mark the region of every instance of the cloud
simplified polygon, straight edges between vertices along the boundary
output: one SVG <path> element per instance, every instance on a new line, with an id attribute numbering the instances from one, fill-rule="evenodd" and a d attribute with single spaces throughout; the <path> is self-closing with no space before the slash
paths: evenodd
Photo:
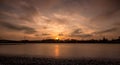
<path id="1" fill-rule="evenodd" d="M 70 37 L 77 37 L 82 38 L 91 37 L 93 35 L 89 34 L 85 34 L 82 30 L 83 29 L 77 29 L 73 31 L 70 35 Z"/>
<path id="2" fill-rule="evenodd" d="M 104 4 L 100 6 L 106 5 L 102 8 L 99 8 L 102 10 L 98 11 L 97 15 L 92 18 L 91 21 L 98 21 L 102 22 L 103 20 L 107 20 L 108 19 L 109 21 L 110 17 L 114 16 L 114 14 L 117 14 L 115 13 L 120 12 L 120 3 L 119 5 L 120 1 L 120 0 L 102 0 L 104 1 L 101 0 Z M 104 7 L 105 7 L 105 8 L 104 9 Z"/>
<path id="3" fill-rule="evenodd" d="M 57 35 L 59 36 L 63 36 L 65 35 L 61 33 L 59 34 Z"/>
<path id="4" fill-rule="evenodd" d="M 0 26 L 2 26 L 9 29 L 19 31 L 23 31 L 28 34 L 32 34 L 38 31 L 36 31 L 36 30 L 30 27 L 19 25 L 13 24 L 6 22 L 1 22 L 0 20 Z M 6 31 L 7 31 L 7 30 L 6 29 Z"/>
<path id="5" fill-rule="evenodd" d="M 54 35 L 63 37 L 68 35 L 68 36 L 80 38 L 81 37 L 87 38 L 85 37 L 90 37 L 95 34 L 97 34 L 96 36 L 97 38 L 97 35 L 110 32 L 112 36 L 112 34 L 113 33 L 117 33 L 115 34 L 113 34 L 115 36 L 118 33 L 119 33 L 118 28 L 114 28 L 116 27 L 120 27 L 119 25 L 120 19 L 119 20 L 120 14 L 120 0 L 0 0 L 0 29 L 4 31 L 3 33 L 8 31 L 9 30 L 15 30 L 13 34 L 14 35 L 18 33 L 20 31 L 29 34 L 38 34 L 38 36 L 46 38 L 46 36 L 50 36 Z M 107 35 L 110 36 L 110 34 Z M 91 33 L 94 32 L 93 34 Z M 4 29 L 5 27 L 5 31 Z M 37 35 L 36 36 L 37 38 Z"/>
<path id="6" fill-rule="evenodd" d="M 86 38 L 94 36 L 90 34 L 73 34 L 75 35 L 70 35 L 70 37 L 74 37 L 81 38 Z"/>
<path id="7" fill-rule="evenodd" d="M 90 20 L 93 21 L 97 21 L 108 19 L 113 16 L 115 15 L 113 14 L 117 14 L 115 13 L 120 12 L 120 6 L 119 8 L 111 10 L 108 11 L 101 14 L 97 16 Z M 101 22 L 102 22 L 103 21 L 101 21 Z"/>
<path id="8" fill-rule="evenodd" d="M 6 16 L 3 18 L 6 19 L 10 18 L 11 19 L 24 20 L 25 23 L 25 21 L 30 22 L 34 22 L 32 18 L 34 18 L 32 17 L 38 13 L 36 7 L 31 4 L 29 4 L 29 2 L 24 1 L 26 0 L 16 0 L 18 1 L 14 0 L 9 1 L 11 0 L 6 0 L 0 3 L 0 14 L 1 12 L 2 16 Z"/>
<path id="9" fill-rule="evenodd" d="M 43 33 L 42 36 L 49 36 L 51 34 L 46 33 Z"/>
<path id="10" fill-rule="evenodd" d="M 81 29 L 77 29 L 73 31 L 72 34 L 78 34 L 83 33 Z"/>
<path id="11" fill-rule="evenodd" d="M 119 29 L 117 28 L 111 28 L 109 29 L 108 29 L 100 31 L 95 32 L 92 34 L 101 34 L 111 32 L 113 32 Z"/>

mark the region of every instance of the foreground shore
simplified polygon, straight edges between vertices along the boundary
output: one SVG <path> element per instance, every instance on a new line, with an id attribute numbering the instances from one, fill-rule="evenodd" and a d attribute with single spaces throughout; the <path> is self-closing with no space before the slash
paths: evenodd
<path id="1" fill-rule="evenodd" d="M 120 65 L 120 59 L 113 59 L 115 60 L 109 59 L 89 59 L 91 58 L 87 59 L 86 58 L 80 59 L 65 59 L 55 58 L 57 59 L 53 58 L 49 58 L 35 57 L 20 56 L 2 56 L 4 55 L 0 56 L 0 65 Z"/>

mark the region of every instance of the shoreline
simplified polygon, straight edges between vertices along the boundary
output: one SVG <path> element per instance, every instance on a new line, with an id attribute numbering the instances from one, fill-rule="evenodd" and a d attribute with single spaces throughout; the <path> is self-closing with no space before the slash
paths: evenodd
<path id="1" fill-rule="evenodd" d="M 115 59 L 117 60 L 113 59 L 96 59 L 86 58 L 72 59 L 73 58 L 68 59 L 56 58 L 51 58 L 37 57 L 22 56 L 12 56 L 0 55 L 0 64 L 3 65 L 7 65 L 5 64 L 10 65 L 29 65 L 29 64 L 33 65 L 31 64 L 36 65 L 119 65 L 120 63 L 120 59 Z"/>
<path id="2" fill-rule="evenodd" d="M 0 45 L 17 45 L 26 44 L 120 44 L 120 43 L 114 43 L 110 42 L 112 43 L 107 43 L 103 42 L 103 43 L 102 42 L 98 42 L 94 43 L 90 42 L 90 43 L 88 42 L 84 43 L 86 42 L 81 43 L 83 42 L 79 43 L 63 43 L 57 42 L 59 43 L 53 42 L 49 43 L 45 42 L 47 43 L 42 42 L 44 43 L 40 43 L 32 42 L 33 43 L 29 42 L 24 42 L 26 43 L 22 42 L 19 43 L 15 42 L 9 42 L 5 43 L 0 43 Z"/>

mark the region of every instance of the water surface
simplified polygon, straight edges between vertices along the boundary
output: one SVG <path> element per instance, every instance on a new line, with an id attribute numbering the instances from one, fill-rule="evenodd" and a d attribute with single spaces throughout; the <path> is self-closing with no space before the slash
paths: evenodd
<path id="1" fill-rule="evenodd" d="M 29 44 L 13 45 L 0 45 L 0 54 L 16 55 L 22 55 L 35 56 L 48 57 L 63 58 L 79 58 L 83 57 L 98 58 L 120 58 L 120 44 L 48 44 L 50 43 L 46 44 L 42 43 L 44 44 Z"/>

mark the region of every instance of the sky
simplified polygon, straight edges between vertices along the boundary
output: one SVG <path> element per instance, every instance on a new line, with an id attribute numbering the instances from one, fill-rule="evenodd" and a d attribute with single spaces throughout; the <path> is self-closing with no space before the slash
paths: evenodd
<path id="1" fill-rule="evenodd" d="M 49 39 L 53 39 L 57 38 L 62 39 L 100 39 L 104 37 L 105 37 L 109 39 L 117 38 L 120 34 L 120 0 L 0 0 L 0 39 L 11 39 L 20 40 L 25 38 L 30 40 Z"/>

